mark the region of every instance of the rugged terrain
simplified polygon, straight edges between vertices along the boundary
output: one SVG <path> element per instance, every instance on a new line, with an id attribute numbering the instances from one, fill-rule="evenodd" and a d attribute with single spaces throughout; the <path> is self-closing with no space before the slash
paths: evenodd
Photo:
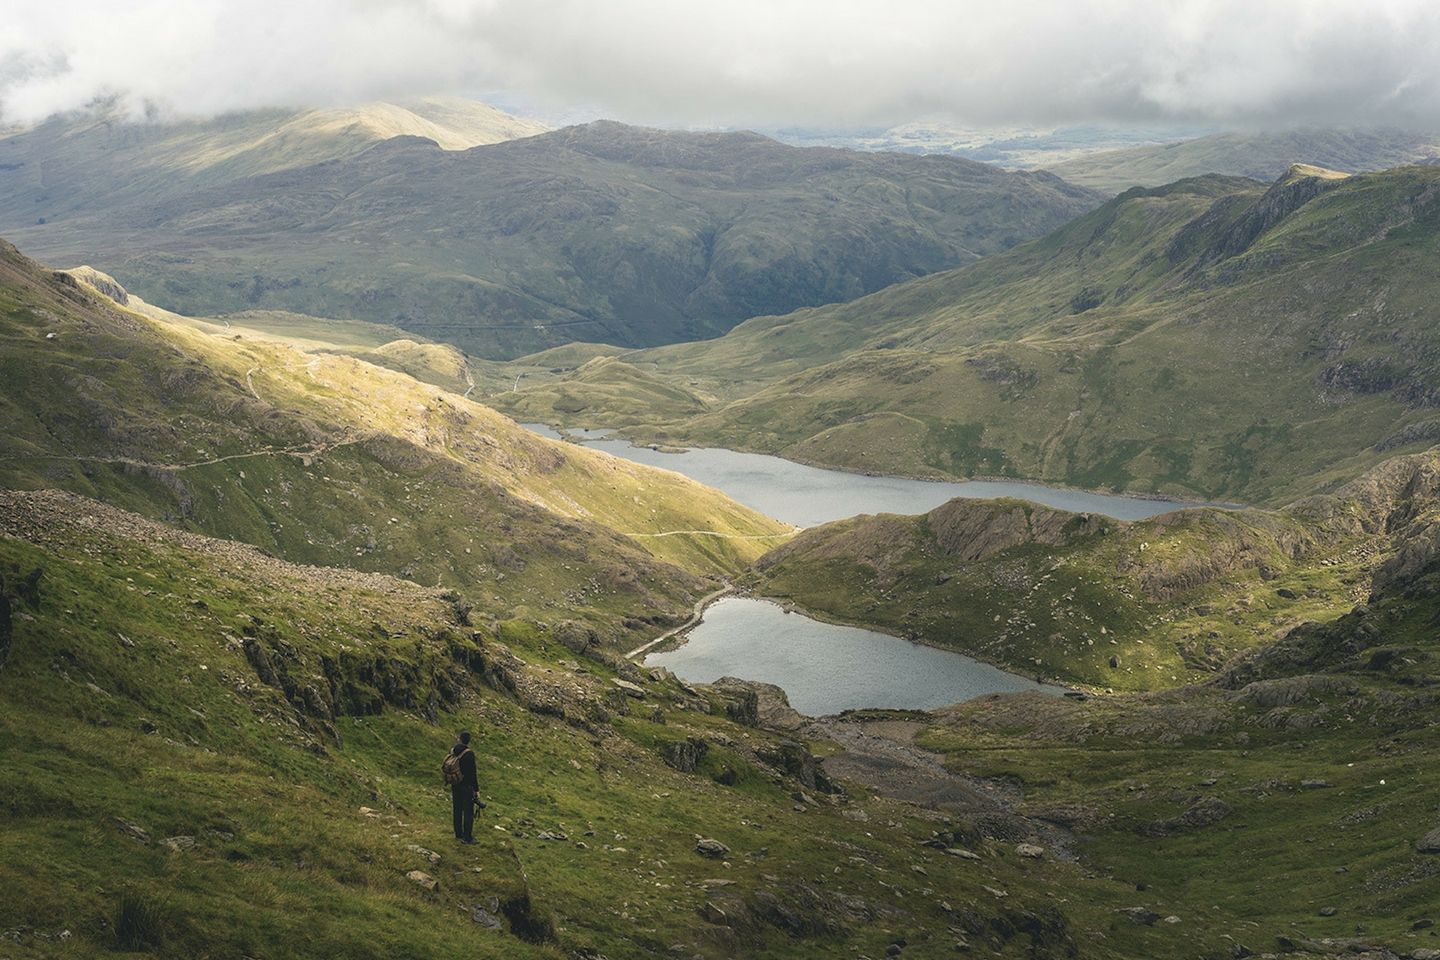
<path id="1" fill-rule="evenodd" d="M 684 478 L 541 438 L 462 396 L 325 346 L 310 350 L 256 328 L 196 322 L 145 306 L 108 278 L 86 271 L 70 274 L 39 267 L 8 247 L 0 252 L 0 482 L 10 488 L 63 488 L 213 535 L 254 544 L 289 560 L 394 574 L 423 583 L 472 589 L 518 613 L 530 608 L 582 612 L 610 638 L 647 629 L 651 619 L 687 615 L 694 598 L 786 536 L 789 529 Z M 322 335 L 313 323 L 299 332 Z"/>
<path id="2" fill-rule="evenodd" d="M 426 135 L 396 136 L 361 151 L 265 173 L 267 140 L 245 176 L 178 177 L 146 160 L 106 155 L 109 189 L 49 184 L 24 157 L 40 133 L 27 134 L 6 149 L 23 157 L 0 168 L 0 230 L 31 253 L 52 262 L 93 264 L 149 300 L 198 316 L 264 308 L 393 324 L 484 356 L 510 357 L 579 339 L 639 346 L 718 335 L 748 317 L 854 298 L 899 281 L 965 263 L 1047 232 L 1099 203 L 1100 195 L 1042 173 L 1013 173 L 962 159 L 793 148 L 753 133 L 677 133 L 599 122 L 505 142 L 447 151 Z M 103 136 L 130 137 L 127 126 Z"/>
<path id="3" fill-rule="evenodd" d="M 1278 505 L 1305 493 L 1333 489 L 1389 456 L 1435 442 L 1439 346 L 1429 309 L 1435 294 L 1431 264 L 1440 245 L 1440 170 L 1422 166 L 1351 177 L 1300 165 L 1272 184 L 1210 176 L 1127 193 L 1043 238 L 966 267 L 911 281 L 850 303 L 751 320 L 716 341 L 602 356 L 568 367 L 537 356 L 517 365 L 521 386 L 489 400 L 523 419 L 621 428 L 650 440 L 750 449 L 857 471 L 942 477 L 1011 476 L 1102 489 L 1166 493 L 1184 498 Z M 686 391 L 685 403 L 652 403 L 662 387 Z"/>

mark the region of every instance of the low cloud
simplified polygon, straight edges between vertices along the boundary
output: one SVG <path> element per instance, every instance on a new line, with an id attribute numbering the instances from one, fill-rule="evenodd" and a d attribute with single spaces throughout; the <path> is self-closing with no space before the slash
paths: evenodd
<path id="1" fill-rule="evenodd" d="M 1440 128 L 1440 5 L 1430 0 L 1005 0 L 863 0 L 303 0 L 59 0 L 0 0 L 0 122 L 30 122 L 113 95 L 133 109 L 192 115 L 263 106 L 335 105 L 427 94 L 481 92 L 560 116 L 575 110 L 666 126 L 888 126 L 925 118 L 975 126 L 1172 123 L 1220 125 L 1382 124 Z"/>

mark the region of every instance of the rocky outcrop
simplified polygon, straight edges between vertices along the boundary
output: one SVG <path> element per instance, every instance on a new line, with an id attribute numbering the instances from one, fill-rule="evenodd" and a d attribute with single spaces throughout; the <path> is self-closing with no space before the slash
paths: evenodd
<path id="1" fill-rule="evenodd" d="M 710 745 L 703 738 L 691 736 L 685 739 L 664 744 L 660 749 L 661 756 L 665 763 L 675 769 L 687 773 L 694 772 L 707 753 Z"/>
<path id="2" fill-rule="evenodd" d="M 795 741 L 781 741 L 773 745 L 761 747 L 756 750 L 757 758 L 811 789 L 828 794 L 841 792 L 840 788 L 834 784 L 824 772 L 817 758 L 802 744 Z"/>
<path id="3" fill-rule="evenodd" d="M 926 522 L 939 548 L 948 556 L 962 562 L 972 562 L 986 559 L 1011 548 L 1026 544 L 1057 546 L 1100 530 L 1113 521 L 1093 514 L 1075 514 L 1013 501 L 986 501 L 954 499 L 926 514 Z"/>
<path id="4" fill-rule="evenodd" d="M 771 729 L 791 731 L 797 730 L 807 722 L 807 718 L 791 707 L 784 689 L 772 684 L 729 677 L 723 677 L 710 685 L 711 689 L 717 690 L 726 698 L 727 704 L 734 704 L 742 722 L 751 721 L 748 725 L 756 725 Z"/>

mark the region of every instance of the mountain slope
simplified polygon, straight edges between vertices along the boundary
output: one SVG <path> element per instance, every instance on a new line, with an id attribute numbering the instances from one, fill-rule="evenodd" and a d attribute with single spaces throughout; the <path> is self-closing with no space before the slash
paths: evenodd
<path id="1" fill-rule="evenodd" d="M 1434 410 L 1440 373 L 1432 261 L 1440 245 L 1440 171 L 1425 166 L 1347 177 L 1300 167 L 1268 187 L 1250 181 L 1210 177 L 1126 194 L 1038 241 L 972 265 L 903 284 L 851 303 L 747 322 L 719 340 L 619 355 L 615 361 L 712 399 L 706 412 L 681 419 L 657 408 L 636 417 L 566 373 L 492 400 L 526 418 L 621 427 L 649 439 L 755 449 L 847 469 L 933 476 L 1015 476 L 1096 488 L 1173 493 L 1193 498 L 1276 504 L 1350 479 L 1392 452 L 1418 449 L 1439 436 Z M 555 409 L 555 398 L 565 391 L 572 413 Z"/>
<path id="2" fill-rule="evenodd" d="M 104 197 L 43 195 L 21 188 L 0 209 L 0 226 L 23 246 L 54 262 L 93 263 L 147 298 L 184 313 L 206 315 L 259 307 L 392 323 L 486 356 L 511 356 L 579 339 L 643 345 L 714 336 L 746 318 L 857 297 L 901 280 L 964 263 L 1045 232 L 1096 204 L 1099 196 L 1042 173 L 1010 173 L 962 159 L 793 148 L 754 134 L 671 133 L 602 122 L 452 153 L 418 137 L 395 137 L 354 156 L 266 175 L 209 184 L 184 181 L 155 188 L 144 177 Z M 0 190 L 26 174 L 0 169 Z"/>
<path id="3" fill-rule="evenodd" d="M 1168 144 L 1105 151 L 1046 166 L 1067 181 L 1115 194 L 1134 186 L 1151 187 L 1208 174 L 1220 174 L 1269 181 L 1281 175 L 1296 160 L 1349 172 L 1378 171 L 1409 164 L 1434 163 L 1440 156 L 1440 136 L 1402 131 L 1334 131 L 1304 130 L 1267 133 L 1217 134 Z"/>
<path id="4" fill-rule="evenodd" d="M 324 350 L 308 354 L 283 341 L 149 316 L 120 307 L 71 275 L 41 269 L 8 247 L 0 251 L 0 481 L 7 487 L 68 489 L 217 536 L 253 543 L 289 560 L 396 574 L 425 583 L 480 590 L 518 617 L 533 609 L 585 611 L 607 640 L 647 629 L 653 618 L 684 617 L 711 577 L 732 573 L 789 532 L 787 528 L 679 476 L 538 437 L 483 406 L 393 371 Z"/>
<path id="5" fill-rule="evenodd" d="M 728 695 L 579 656 L 555 642 L 560 624 L 498 620 L 479 596 L 472 616 L 456 596 L 392 578 L 283 563 L 247 547 L 188 534 L 67 493 L 0 493 L 0 738 L 8 762 L 0 766 L 0 883 L 25 895 L 6 897 L 6 955 L 27 958 L 100 954 L 370 958 L 467 954 L 491 957 L 669 956 L 680 943 L 687 956 L 805 957 L 837 952 L 879 954 L 904 930 L 917 957 L 948 955 L 961 935 L 1003 955 L 1062 958 L 1073 941 L 1070 924 L 1000 842 L 974 835 L 975 863 L 919 845 L 936 827 L 923 811 L 867 793 L 861 807 L 815 774 L 814 758 L 796 741 L 727 718 Z M 474 731 L 485 808 L 477 820 L 473 847 L 454 843 L 438 761 L 460 727 Z M 1080 913 L 1102 915 L 1129 895 L 1120 882 L 1086 879 L 1074 864 L 1053 864 L 1056 881 L 1084 883 L 1094 898 Z M 663 758 L 703 741 L 703 761 L 678 770 Z M 784 758 L 810 760 L 809 783 L 784 768 Z M 700 835 L 725 844 L 718 859 L 696 851 Z M 1015 891 L 1003 903 L 984 890 L 999 884 Z M 1027 821 L 995 815 L 1014 830 Z"/>

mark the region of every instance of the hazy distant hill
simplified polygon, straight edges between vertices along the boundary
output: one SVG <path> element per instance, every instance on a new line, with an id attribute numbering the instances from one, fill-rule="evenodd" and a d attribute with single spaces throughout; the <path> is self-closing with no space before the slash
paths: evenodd
<path id="1" fill-rule="evenodd" d="M 115 187 L 60 186 L 85 177 L 80 165 L 38 190 L 30 163 L 0 170 L 0 222 L 24 247 L 52 261 L 93 263 L 155 303 L 196 315 L 262 308 L 392 323 L 491 356 L 522 353 L 575 340 L 600 340 L 635 346 L 712 336 L 751 316 L 852 299 L 893 283 L 974 260 L 1048 231 L 1097 204 L 1101 196 L 1044 173 L 1012 173 L 963 159 L 793 148 L 751 133 L 673 133 L 602 122 L 455 152 L 415 136 L 393 138 L 353 155 L 236 180 L 210 144 L 176 146 L 172 164 L 209 163 L 206 176 L 184 177 L 122 151 L 110 161 Z M 281 136 L 243 154 L 257 172 L 280 164 L 266 152 L 290 142 Z"/>
<path id="2" fill-rule="evenodd" d="M 0 208 L 7 223 L 33 223 L 38 217 L 54 220 L 126 199 L 154 200 L 187 189 L 350 156 L 382 140 L 403 135 L 424 136 L 446 149 L 457 150 L 545 132 L 547 127 L 535 121 L 515 117 L 477 101 L 437 97 L 399 103 L 376 102 L 355 107 L 300 110 L 274 109 L 238 112 L 205 119 L 141 120 L 129 118 L 112 104 L 102 104 L 89 111 L 59 116 L 36 126 L 0 134 Z"/>
<path id="3" fill-rule="evenodd" d="M 1440 356 L 1435 259 L 1440 250 L 1440 168 L 1414 167 L 1349 177 L 1299 166 L 1274 184 L 1211 176 L 1159 188 L 1133 190 L 1042 239 L 969 266 L 901 284 L 855 302 L 749 321 L 718 340 L 593 360 L 560 380 L 493 398 L 518 417 L 637 427 L 652 438 L 777 452 L 792 458 L 872 472 L 952 476 L 1011 475 L 1092 487 L 1160 491 L 1249 502 L 1276 502 L 1351 478 L 1386 455 L 1440 440 Z M 653 404 L 643 417 L 632 408 L 667 385 L 682 385 L 705 412 L 692 414 Z M 652 380 L 644 391 L 629 385 L 616 365 L 630 366 L 629 381 Z"/>
<path id="4" fill-rule="evenodd" d="M 1115 194 L 1132 186 L 1156 186 L 1210 173 L 1239 176 L 1268 181 L 1280 176 L 1295 161 L 1350 172 L 1366 172 L 1440 160 L 1440 134 L 1397 131 L 1298 131 L 1253 134 L 1223 133 L 1157 146 L 1144 146 L 1097 153 L 1045 166 L 1068 181 Z"/>

